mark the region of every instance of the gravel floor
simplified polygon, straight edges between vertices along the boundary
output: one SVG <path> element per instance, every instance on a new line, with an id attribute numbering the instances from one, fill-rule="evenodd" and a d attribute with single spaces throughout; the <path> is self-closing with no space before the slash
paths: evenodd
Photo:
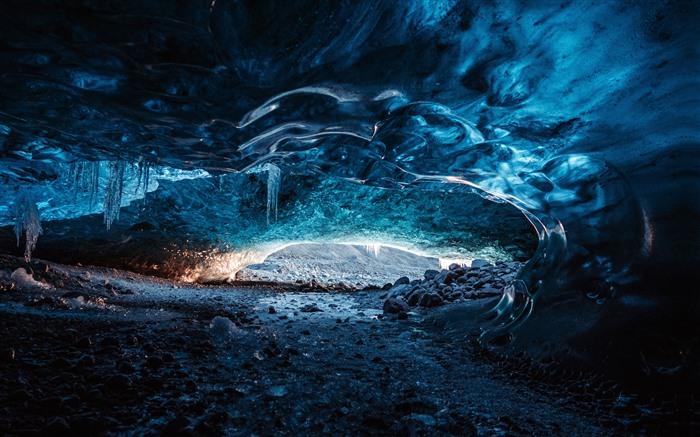
<path id="1" fill-rule="evenodd" d="M 635 414 L 610 414 L 615 399 L 592 399 L 547 383 L 510 376 L 499 363 L 468 342 L 446 337 L 439 327 L 439 320 L 478 305 L 489 305 L 487 298 L 449 304 L 439 308 L 415 308 L 402 321 L 394 314 L 382 314 L 383 290 L 306 292 L 270 287 L 191 286 L 109 269 L 80 268 L 2 257 L 0 293 L 0 432 L 9 435 L 47 434 L 54 435 L 580 435 L 653 434 L 660 430 L 633 419 Z M 29 280 L 12 274 L 20 266 L 32 268 L 34 274 Z"/>

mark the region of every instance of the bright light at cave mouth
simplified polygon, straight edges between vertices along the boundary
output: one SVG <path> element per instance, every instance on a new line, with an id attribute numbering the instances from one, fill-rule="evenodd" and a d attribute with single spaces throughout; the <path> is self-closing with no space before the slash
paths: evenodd
<path id="1" fill-rule="evenodd" d="M 392 283 L 401 276 L 407 276 L 412 279 L 422 279 L 425 271 L 446 269 L 453 264 L 469 266 L 474 258 L 460 258 L 435 256 L 416 249 L 390 243 L 371 241 L 314 242 L 303 241 L 290 243 L 270 243 L 259 247 L 207 256 L 199 266 L 183 272 L 178 279 L 185 282 L 205 282 L 215 280 L 231 281 L 240 280 L 254 280 L 282 282 L 307 281 L 314 280 L 326 284 L 337 284 L 343 282 L 359 287 L 370 286 L 381 286 L 387 283 Z"/>

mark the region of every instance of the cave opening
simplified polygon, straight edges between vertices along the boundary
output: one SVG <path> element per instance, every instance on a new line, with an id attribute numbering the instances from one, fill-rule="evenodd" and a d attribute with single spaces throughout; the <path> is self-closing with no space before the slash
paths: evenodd
<path id="1" fill-rule="evenodd" d="M 463 2 L 459 0 L 296 2 L 122 0 L 118 2 L 7 0 L 0 21 L 0 372 L 0 434 L 67 435 L 526 435 L 697 434 L 700 341 L 698 277 L 700 259 L 698 173 L 700 8 L 688 0 L 579 2 Z"/>

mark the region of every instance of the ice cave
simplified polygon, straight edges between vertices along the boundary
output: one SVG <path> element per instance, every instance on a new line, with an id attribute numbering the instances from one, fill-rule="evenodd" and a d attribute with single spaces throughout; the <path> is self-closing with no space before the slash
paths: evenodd
<path id="1" fill-rule="evenodd" d="M 201 0 L 7 0 L 0 22 L 0 432 L 4 435 L 693 435 L 700 432 L 700 172 L 700 5 L 694 0 L 527 0 L 295 1 Z"/>

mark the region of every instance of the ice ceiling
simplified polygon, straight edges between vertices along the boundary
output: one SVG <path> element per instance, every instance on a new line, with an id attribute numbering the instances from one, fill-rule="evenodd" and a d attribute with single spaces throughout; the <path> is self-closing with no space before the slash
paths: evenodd
<path id="1" fill-rule="evenodd" d="M 688 351 L 697 350 L 698 266 L 700 259 L 700 188 L 698 183 L 700 104 L 698 8 L 693 1 L 469 2 L 452 0 L 403 2 L 351 1 L 130 1 L 83 1 L 5 2 L 0 41 L 0 225 L 17 226 L 31 239 L 39 234 L 31 219 L 38 214 L 45 228 L 36 250 L 49 235 L 101 235 L 105 226 L 91 214 L 102 213 L 108 225 L 160 229 L 172 246 L 171 254 L 206 257 L 236 247 L 239 252 L 274 241 L 362 238 L 413 243 L 416 249 L 443 250 L 452 238 L 461 251 L 484 235 L 459 228 L 465 211 L 487 226 L 503 208 L 522 211 L 540 235 L 539 249 L 494 312 L 492 337 L 508 335 L 527 319 L 528 330 L 520 329 L 515 341 L 544 349 L 543 336 L 585 351 L 592 344 L 612 344 L 638 358 L 633 366 L 657 376 L 688 374 Z M 86 245 L 82 250 L 118 254 L 130 243 L 126 237 L 121 246 Z M 497 209 L 468 194 L 472 190 L 506 204 Z M 527 246 L 505 235 L 497 249 Z M 625 367 L 602 352 L 587 359 Z M 493 226 L 524 234 L 507 220 Z M 399 216 L 408 220 L 378 223 L 377 218 Z M 275 197 L 276 177 L 281 180 L 281 196 Z M 275 201 L 281 227 L 275 229 Z M 244 209 L 259 212 L 241 219 Z"/>

